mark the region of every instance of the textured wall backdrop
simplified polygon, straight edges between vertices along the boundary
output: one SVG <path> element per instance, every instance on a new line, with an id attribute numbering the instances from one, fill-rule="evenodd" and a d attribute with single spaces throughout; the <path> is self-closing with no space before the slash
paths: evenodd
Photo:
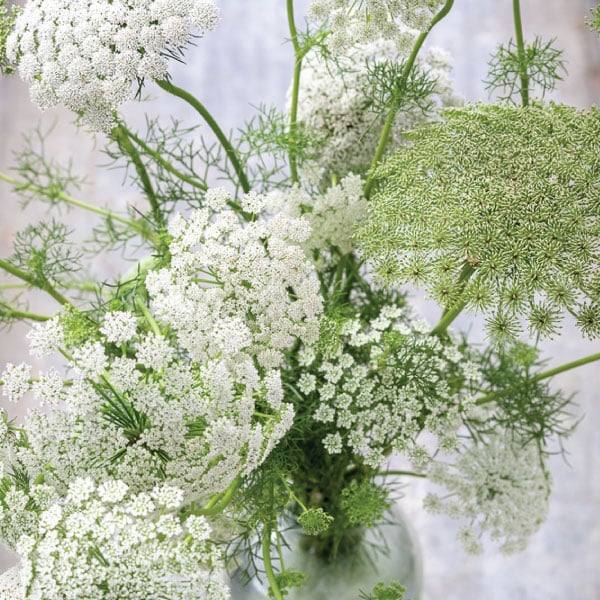
<path id="1" fill-rule="evenodd" d="M 466 557 L 453 537 L 457 526 L 445 518 L 428 516 L 419 508 L 424 489 L 420 483 L 407 488 L 404 505 L 423 548 L 427 600 L 599 600 L 600 594 L 600 437 L 596 434 L 600 421 L 600 370 L 596 364 L 557 378 L 555 383 L 572 393 L 578 391 L 576 413 L 585 417 L 568 445 L 568 465 L 561 456 L 551 462 L 555 483 L 549 520 L 533 539 L 527 551 L 514 557 L 503 557 L 489 547 L 480 557 Z M 262 103 L 284 104 L 292 65 L 291 47 L 284 43 L 287 34 L 283 0 L 221 0 L 222 24 L 187 54 L 187 66 L 173 68 L 173 81 L 195 92 L 226 129 L 238 126 L 253 113 L 251 105 Z M 40 122 L 45 130 L 60 118 L 48 144 L 48 153 L 58 160 L 73 158 L 76 170 L 87 175 L 88 183 L 82 194 L 87 200 L 117 208 L 136 199 L 136 193 L 120 186 L 120 174 L 96 168 L 104 159 L 90 138 L 69 125 L 71 116 L 57 109 L 41 115 L 29 102 L 26 87 L 16 78 L 0 79 L 0 169 L 5 172 L 11 164 L 11 151 L 19 147 L 21 135 Z M 583 17 L 595 3 L 590 0 L 522 0 L 525 34 L 530 40 L 536 33 L 548 38 L 557 36 L 569 69 L 569 79 L 553 94 L 555 99 L 584 107 L 596 102 L 600 95 L 600 42 L 583 24 Z M 456 88 L 469 100 L 487 99 L 482 80 L 488 56 L 495 46 L 512 35 L 511 0 L 456 0 L 456 8 L 431 36 L 431 43 L 447 47 L 455 57 Z M 0 181 L 0 257 L 9 254 L 11 236 L 29 220 L 41 217 L 44 209 L 38 205 L 21 212 L 14 194 Z M 157 88 L 147 88 L 154 99 L 143 106 L 133 105 L 126 110 L 133 123 L 143 123 L 143 108 L 151 114 L 167 113 L 196 122 L 186 107 L 161 93 Z M 545 346 L 555 365 L 598 350 L 598 344 L 583 343 L 571 329 L 562 339 Z M 15 327 L 11 333 L 0 332 L 0 367 L 7 361 L 16 362 L 27 359 L 22 327 Z M 94 268 L 97 275 L 108 276 L 119 271 L 113 262 L 100 255 Z M 89 227 L 89 216 L 71 213 L 68 217 L 73 227 L 83 232 Z M 36 309 L 54 311 L 43 297 L 35 297 Z M 433 320 L 438 316 L 430 305 L 422 301 L 423 312 Z M 304 14 L 309 0 L 296 0 L 298 17 Z M 471 320 L 465 318 L 459 325 L 468 328 Z"/>

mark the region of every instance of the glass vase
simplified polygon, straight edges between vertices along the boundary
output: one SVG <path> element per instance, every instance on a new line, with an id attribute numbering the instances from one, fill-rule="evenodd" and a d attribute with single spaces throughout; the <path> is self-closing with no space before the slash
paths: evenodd
<path id="1" fill-rule="evenodd" d="M 362 591 L 367 596 L 377 583 L 382 581 L 386 584 L 395 581 L 406 587 L 405 600 L 419 600 L 422 587 L 422 566 L 419 548 L 411 529 L 400 510 L 395 508 L 388 513 L 386 522 L 372 529 L 351 532 L 352 543 L 350 549 L 339 553 L 333 560 L 325 561 L 309 550 L 311 544 L 305 544 L 306 536 L 298 529 L 287 531 L 284 535 L 287 546 L 281 547 L 286 568 L 307 574 L 303 586 L 289 588 L 285 600 L 358 600 Z M 232 600 L 268 600 L 268 583 L 261 560 L 255 557 L 255 564 L 260 576 L 256 575 L 249 580 L 243 574 L 244 568 L 236 569 L 231 578 Z M 276 574 L 280 563 L 274 556 L 273 564 Z"/>

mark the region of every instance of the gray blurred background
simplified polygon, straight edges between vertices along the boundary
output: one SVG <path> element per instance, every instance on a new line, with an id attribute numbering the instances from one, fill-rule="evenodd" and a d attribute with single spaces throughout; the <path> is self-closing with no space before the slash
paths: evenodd
<path id="1" fill-rule="evenodd" d="M 600 600 L 600 458 L 600 365 L 594 364 L 556 378 L 556 385 L 576 394 L 576 416 L 585 416 L 568 445 L 568 463 L 559 455 L 551 461 L 555 484 L 549 519 L 532 540 L 526 552 L 505 558 L 490 546 L 481 557 L 467 557 L 454 537 L 457 527 L 451 520 L 427 515 L 419 506 L 425 491 L 421 482 L 407 488 L 403 506 L 421 544 L 425 574 L 425 600 Z M 218 29 L 186 54 L 187 66 L 173 65 L 173 81 L 195 93 L 213 113 L 225 130 L 239 126 L 253 114 L 252 106 L 262 102 L 283 106 L 291 74 L 292 50 L 284 41 L 288 35 L 284 0 L 220 0 L 222 22 Z M 78 197 L 97 204 L 117 208 L 139 200 L 135 191 L 121 186 L 122 173 L 97 168 L 107 160 L 97 150 L 103 144 L 71 126 L 72 116 L 58 109 L 41 114 L 29 101 L 26 86 L 16 77 L 0 79 L 0 171 L 10 169 L 12 152 L 21 145 L 21 136 L 39 123 L 44 130 L 59 121 L 48 141 L 47 152 L 58 160 L 74 159 L 74 169 L 87 176 L 87 185 Z M 584 17 L 596 3 L 589 0 L 522 0 L 525 39 L 558 37 L 558 46 L 563 49 L 569 75 L 551 97 L 583 108 L 597 102 L 600 95 L 600 41 L 584 24 Z M 454 11 L 434 30 L 429 43 L 446 47 L 454 56 L 456 89 L 468 100 L 488 99 L 483 85 L 488 57 L 495 47 L 513 35 L 511 0 L 456 0 Z M 43 218 L 45 207 L 36 204 L 22 211 L 9 186 L 0 181 L 0 256 L 9 256 L 12 235 L 30 221 Z M 123 110 L 132 125 L 142 125 L 144 109 L 151 115 L 170 114 L 194 124 L 197 120 L 184 104 L 152 87 L 147 88 L 153 99 L 143 105 L 135 104 Z M 581 341 L 575 329 L 567 328 L 562 338 L 543 346 L 554 365 L 599 351 L 600 345 Z M 0 332 L 0 372 L 6 362 L 28 360 L 23 326 Z M 93 268 L 94 277 L 113 277 L 127 268 L 112 257 L 98 256 Z M 84 236 L 94 218 L 73 212 L 67 217 L 72 226 Z M 49 313 L 58 308 L 45 298 L 37 295 L 32 298 L 31 309 Z M 426 301 L 418 300 L 424 314 L 434 321 L 439 315 Z M 305 13 L 309 0 L 295 0 L 298 21 Z M 477 323 L 466 317 L 458 325 L 477 334 Z M 10 563 L 9 557 L 0 564 L 0 571 Z"/>

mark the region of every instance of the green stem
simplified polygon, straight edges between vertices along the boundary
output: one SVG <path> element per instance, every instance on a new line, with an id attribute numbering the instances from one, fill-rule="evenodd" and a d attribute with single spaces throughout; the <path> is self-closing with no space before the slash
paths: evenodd
<path id="1" fill-rule="evenodd" d="M 307 512 L 308 510 L 307 508 L 301 500 L 297 497 L 283 477 L 281 477 L 281 480 L 284 486 L 287 490 L 291 499 L 295 501 L 296 501 L 303 511 L 303 512 Z"/>
<path id="2" fill-rule="evenodd" d="M 298 182 L 297 161 L 294 147 L 297 130 L 297 116 L 299 92 L 301 71 L 302 59 L 294 17 L 293 0 L 286 0 L 288 25 L 294 52 L 295 61 L 293 74 L 291 100 L 290 118 L 289 125 L 290 142 L 288 149 L 290 171 L 292 183 Z"/>
<path id="3" fill-rule="evenodd" d="M 465 307 L 466 303 L 460 303 L 452 309 L 446 311 L 436 326 L 431 333 L 432 335 L 441 336 L 445 334 L 447 330 L 451 323 L 455 320 Z"/>
<path id="4" fill-rule="evenodd" d="M 153 317 L 145 303 L 142 299 L 136 299 L 136 306 L 140 309 L 151 328 L 154 334 L 159 337 L 162 337 L 162 333 L 156 321 Z"/>
<path id="5" fill-rule="evenodd" d="M 265 525 L 262 541 L 262 552 L 265 571 L 268 580 L 270 584 L 270 590 L 275 600 L 285 600 L 276 580 L 272 565 L 270 550 L 271 550 L 271 539 L 272 527 L 270 523 Z"/>
<path id="6" fill-rule="evenodd" d="M 195 109 L 202 117 L 211 129 L 223 147 L 237 175 L 241 187 L 244 193 L 248 193 L 250 189 L 249 183 L 236 152 L 229 140 L 205 106 L 191 94 L 185 90 L 176 86 L 165 80 L 156 80 L 157 85 L 169 93 L 182 99 Z"/>
<path id="7" fill-rule="evenodd" d="M 529 78 L 522 26 L 522 23 L 520 9 L 520 0 L 513 0 L 513 14 L 515 29 L 519 67 L 521 84 L 520 93 L 523 106 L 528 106 L 529 102 Z"/>
<path id="8" fill-rule="evenodd" d="M 285 566 L 283 553 L 282 548 L 280 532 L 277 529 L 275 533 L 276 535 L 276 543 L 277 551 L 280 563 L 280 569 L 282 572 L 285 571 Z"/>
<path id="9" fill-rule="evenodd" d="M 124 125 L 120 125 L 127 133 L 128 137 L 141 147 L 144 152 L 150 156 L 167 171 L 194 187 L 206 191 L 208 186 L 192 177 L 187 175 L 176 168 L 168 161 L 162 157 L 161 153 L 151 148 L 140 138 L 132 132 L 126 129 Z"/>
<path id="10" fill-rule="evenodd" d="M 380 471 L 375 474 L 378 476 L 409 476 L 423 478 L 427 478 L 426 474 L 409 471 L 401 470 L 389 470 L 385 471 Z"/>
<path id="11" fill-rule="evenodd" d="M 30 274 L 22 270 L 3 259 L 0 259 L 0 269 L 1 269 L 10 274 L 33 286 L 46 292 L 62 305 L 71 305 L 70 301 L 59 292 L 45 279 L 40 281 Z"/>
<path id="12" fill-rule="evenodd" d="M 595 353 L 568 363 L 561 365 L 538 374 L 531 378 L 531 382 L 537 382 L 542 380 L 596 361 L 600 360 L 600 353 Z M 505 389 L 489 393 L 476 401 L 476 405 L 483 405 L 494 401 L 498 398 L 507 395 L 515 388 L 510 387 Z"/>
<path id="13" fill-rule="evenodd" d="M 386 118 L 375 154 L 371 163 L 368 177 L 365 185 L 364 192 L 365 198 L 369 198 L 374 185 L 373 170 L 382 158 L 390 136 L 396 115 L 399 109 L 399 99 L 402 93 L 404 93 L 406 84 L 419 52 L 423 44 L 431 31 L 450 11 L 454 3 L 454 0 L 447 0 L 442 8 L 433 18 L 428 28 L 419 34 L 394 90 L 393 95 L 392 106 Z"/>
<path id="14" fill-rule="evenodd" d="M 34 313 L 27 312 L 12 308 L 4 303 L 0 303 L 0 318 L 8 318 L 24 320 L 31 320 L 41 322 L 50 321 L 51 317 Z"/>
<path id="15" fill-rule="evenodd" d="M 231 502 L 234 498 L 237 491 L 242 483 L 242 479 L 238 475 L 225 491 L 215 495 L 203 508 L 190 510 L 190 514 L 208 516 L 217 514 L 223 511 Z"/>
<path id="16" fill-rule="evenodd" d="M 127 130 L 124 126 L 120 125 L 112 130 L 111 135 L 115 140 L 123 153 L 129 156 L 135 168 L 142 185 L 145 194 L 150 204 L 155 221 L 159 226 L 165 226 L 165 219 L 159 204 L 147 171 L 142 161 L 139 153 L 131 141 Z"/>
<path id="17" fill-rule="evenodd" d="M 430 334 L 440 336 L 445 335 L 447 329 L 463 310 L 467 302 L 461 302 L 451 309 L 445 309 L 439 322 Z M 462 268 L 457 282 L 461 287 L 461 292 L 464 288 L 464 286 L 476 269 L 468 262 L 465 262 Z"/>
<path id="18" fill-rule="evenodd" d="M 115 214 L 107 210 L 92 205 L 76 199 L 62 192 L 54 190 L 51 195 L 69 205 L 84 209 L 90 212 L 101 215 L 135 230 L 144 238 L 156 245 L 156 237 L 144 227 L 138 223 Z M 0 172 L 0 179 L 8 183 L 13 185 L 18 189 L 32 191 L 45 196 L 49 195 L 49 189 L 33 185 L 13 178 L 5 174 Z"/>

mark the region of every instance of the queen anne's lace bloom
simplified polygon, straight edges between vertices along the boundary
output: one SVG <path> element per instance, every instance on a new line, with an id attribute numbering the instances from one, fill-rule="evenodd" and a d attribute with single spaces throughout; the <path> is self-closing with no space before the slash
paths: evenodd
<path id="1" fill-rule="evenodd" d="M 309 256 L 314 257 L 314 250 L 319 251 L 322 257 L 327 254 L 329 265 L 336 263 L 339 256 L 350 253 L 354 248 L 352 233 L 355 227 L 366 217 L 367 205 L 362 192 L 364 182 L 361 177 L 350 174 L 343 178 L 338 185 L 331 186 L 322 194 L 311 193 L 298 186 L 285 190 L 276 190 L 268 194 L 267 205 L 272 214 L 283 213 L 296 218 L 302 215 L 310 225 L 312 232 L 309 238 L 303 242 L 303 246 Z M 323 263 L 317 262 L 315 267 L 320 268 Z"/>
<path id="2" fill-rule="evenodd" d="M 356 43 L 369 43 L 379 38 L 393 41 L 398 49 L 405 49 L 410 43 L 411 35 L 406 33 L 408 27 L 424 32 L 429 27 L 432 18 L 442 5 L 443 0 L 377 0 L 313 0 L 309 9 L 309 18 L 314 21 L 327 21 L 331 33 L 326 43 L 332 51 L 341 54 Z"/>
<path id="3" fill-rule="evenodd" d="M 315 162 L 304 167 L 304 176 L 313 179 L 328 178 L 332 173 L 341 176 L 351 171 L 362 173 L 367 170 L 375 153 L 387 111 L 373 102 L 374 92 L 372 88 L 377 85 L 372 76 L 373 70 L 387 63 L 397 64 L 408 57 L 409 50 L 399 51 L 391 41 L 377 40 L 366 44 L 354 46 L 334 61 L 327 60 L 316 50 L 309 53 L 304 60 L 298 107 L 298 119 L 323 142 Z M 458 95 L 454 92 L 449 74 L 452 67 L 451 57 L 443 50 L 435 47 L 424 52 L 416 64 L 416 70 L 427 73 L 433 87 L 429 100 L 439 106 L 453 106 L 460 102 Z M 424 111 L 422 106 L 409 104 L 399 110 L 395 120 L 389 148 L 397 148 L 402 140 L 402 133 L 431 118 L 431 111 Z M 409 35 L 416 36 L 414 31 Z"/>
<path id="4" fill-rule="evenodd" d="M 28 392 L 31 386 L 30 382 L 31 366 L 25 363 L 21 363 L 17 365 L 8 362 L 1 376 L 3 384 L 2 389 L 2 395 L 7 396 L 10 401 L 15 402 L 19 400 L 22 396 Z"/>
<path id="5" fill-rule="evenodd" d="M 31 356 L 38 358 L 43 358 L 52 354 L 58 350 L 64 340 L 64 334 L 63 329 L 57 316 L 44 323 L 34 323 L 32 329 L 27 335 L 29 342 L 29 349 Z"/>
<path id="6" fill-rule="evenodd" d="M 183 495 L 157 489 L 152 498 L 146 494 L 132 494 L 122 481 L 107 480 L 98 487 L 89 479 L 78 479 L 71 484 L 66 502 L 52 504 L 40 513 L 37 524 L 32 533 L 22 535 L 16 547 L 22 556 L 20 564 L 1 577 L 3 588 L 13 593 L 0 592 L 0 598 L 14 600 L 25 595 L 33 600 L 67 598 L 143 600 L 157 598 L 168 598 L 174 600 L 225 600 L 230 596 L 219 551 L 211 541 L 211 528 L 205 518 L 193 515 L 183 519 L 177 515 Z"/>
<path id="7" fill-rule="evenodd" d="M 306 220 L 284 217 L 242 225 L 231 209 L 215 214 L 202 209 L 188 219 L 177 217 L 168 225 L 172 236 L 170 267 L 147 273 L 146 283 L 151 301 L 148 313 L 111 312 L 101 321 L 100 336 L 69 348 L 69 336 L 65 336 L 73 379 L 65 383 L 55 369 L 39 375 L 34 383 L 35 396 L 54 409 L 49 411 L 30 410 L 24 427 L 28 443 L 16 445 L 7 451 L 33 479 L 41 476 L 63 494 L 66 482 L 82 476 L 119 478 L 136 490 L 148 489 L 162 479 L 184 490 L 188 501 L 225 490 L 237 476 L 248 475 L 262 463 L 293 422 L 294 410 L 285 399 L 279 372 L 286 351 L 299 341 L 308 347 L 318 339 L 322 303 L 317 276 L 299 244 L 311 235 Z M 29 389 L 29 366 L 12 366 L 5 369 L 5 393 L 15 398 Z M 249 194 L 246 208 L 261 208 L 265 198 Z"/>
<path id="8" fill-rule="evenodd" d="M 176 331 L 179 344 L 198 362 L 221 362 L 248 380 L 255 378 L 253 360 L 266 369 L 279 367 L 285 350 L 297 339 L 309 345 L 316 341 L 318 334 L 318 317 L 323 309 L 318 280 L 310 263 L 299 245 L 310 237 L 311 230 L 306 219 L 281 216 L 269 221 L 255 221 L 240 227 L 238 218 L 228 209 L 212 219 L 209 210 L 197 210 L 188 220 L 180 216 L 171 223 L 170 230 L 174 237 L 171 247 L 172 260 L 169 268 L 147 274 L 147 285 L 157 317 Z M 247 200 L 247 209 L 264 204 L 253 196 Z"/>
<path id="9" fill-rule="evenodd" d="M 492 540 L 499 542 L 503 551 L 507 553 L 522 551 L 526 547 L 528 540 L 539 528 L 546 518 L 549 506 L 550 476 L 543 466 L 536 443 L 523 441 L 498 434 L 494 434 L 482 443 L 466 449 L 460 454 L 454 464 L 434 463 L 429 476 L 432 481 L 445 487 L 448 492 L 443 498 L 435 494 L 427 495 L 424 506 L 432 512 L 443 512 L 454 518 L 463 519 L 468 523 L 459 532 L 458 536 L 468 552 L 477 553 L 482 550 L 481 538 L 484 533 L 490 534 Z"/>
<path id="10" fill-rule="evenodd" d="M 364 463 L 377 470 L 391 448 L 408 457 L 417 469 L 423 469 L 431 458 L 426 449 L 417 443 L 417 437 L 424 430 L 438 438 L 437 447 L 443 452 L 452 452 L 458 445 L 458 433 L 463 417 L 472 408 L 472 395 L 468 388 L 475 387 L 480 375 L 475 368 L 469 373 L 465 367 L 471 363 L 452 342 L 442 343 L 436 336 L 432 336 L 427 322 L 410 319 L 406 311 L 398 306 L 386 305 L 375 319 L 365 322 L 358 317 L 346 321 L 341 327 L 339 345 L 330 354 L 318 357 L 309 369 L 316 385 L 305 376 L 299 387 L 316 407 L 312 418 L 326 430 L 322 443 L 329 454 L 339 454 L 344 447 L 364 459 Z M 462 381 L 464 387 L 457 389 L 449 385 L 448 381 Z"/>
<path id="11" fill-rule="evenodd" d="M 161 79 L 167 75 L 169 51 L 183 47 L 189 42 L 192 30 L 201 35 L 215 28 L 219 13 L 211 0 L 98 0 L 30 0 L 16 20 L 14 30 L 7 40 L 7 58 L 18 64 L 20 76 L 29 85 L 32 99 L 42 109 L 61 104 L 83 116 L 84 121 L 96 130 L 110 130 L 113 124 L 112 112 L 136 94 L 132 83 L 146 78 Z"/>

